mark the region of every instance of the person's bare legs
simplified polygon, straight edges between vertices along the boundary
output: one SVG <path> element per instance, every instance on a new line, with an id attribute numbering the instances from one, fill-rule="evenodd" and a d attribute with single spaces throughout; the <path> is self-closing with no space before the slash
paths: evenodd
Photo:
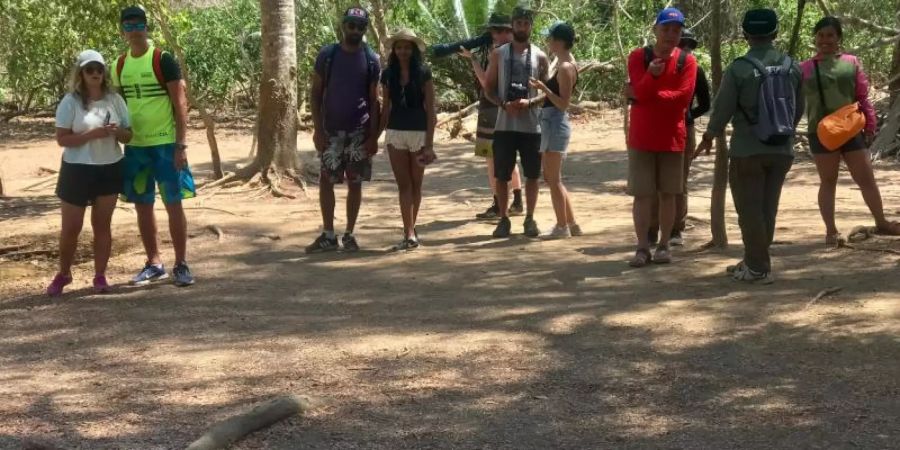
<path id="1" fill-rule="evenodd" d="M 843 158 L 854 181 L 860 189 L 864 200 L 876 221 L 876 226 L 881 230 L 890 230 L 892 226 L 885 216 L 881 194 L 875 178 L 869 155 L 866 150 L 848 152 L 843 154 Z"/>
<path id="2" fill-rule="evenodd" d="M 422 200 L 422 193 L 425 169 L 425 167 L 419 164 L 417 158 L 418 153 L 410 154 L 409 163 L 409 170 L 412 187 L 412 195 L 413 203 L 411 228 L 408 231 L 408 237 L 415 238 L 415 229 L 417 224 L 417 220 Z"/>
<path id="3" fill-rule="evenodd" d="M 514 191 L 522 189 L 522 184 L 519 167 L 517 163 L 514 166 L 510 183 L 510 189 Z"/>
<path id="4" fill-rule="evenodd" d="M 91 209 L 91 221 L 94 237 L 93 247 L 94 253 L 94 259 L 95 275 L 105 275 L 111 253 L 112 242 L 111 229 L 111 219 L 116 206 L 117 199 L 116 195 L 99 196 L 95 199 Z"/>
<path id="5" fill-rule="evenodd" d="M 837 234 L 838 231 L 835 220 L 835 195 L 839 172 L 841 157 L 840 153 L 836 153 L 818 154 L 814 155 L 814 158 L 820 180 L 820 185 L 818 193 L 818 202 L 820 213 L 826 227 L 826 239 Z"/>
<path id="6" fill-rule="evenodd" d="M 561 179 L 561 175 L 562 153 L 548 151 L 543 153 L 542 162 L 542 166 L 544 179 L 550 190 L 552 203 L 557 220 L 556 227 L 563 228 L 567 226 L 571 222 L 567 215 L 567 211 L 571 209 L 567 204 L 566 192 Z"/>
<path id="7" fill-rule="evenodd" d="M 640 250 L 649 250 L 650 244 L 647 231 L 650 225 L 655 196 L 635 196 L 633 204 L 633 215 L 634 227 L 638 243 L 637 248 Z"/>
<path id="8" fill-rule="evenodd" d="M 496 179 L 494 173 L 494 162 L 492 157 L 487 157 L 486 162 L 487 172 L 489 184 L 493 195 L 496 195 L 497 191 L 496 186 Z"/>
<path id="9" fill-rule="evenodd" d="M 323 230 L 334 232 L 334 215 L 336 202 L 335 197 L 334 187 L 329 175 L 322 173 L 319 178 L 320 185 L 319 188 L 319 200 L 323 223 Z"/>
<path id="10" fill-rule="evenodd" d="M 168 215 L 169 229 L 173 244 L 173 248 L 175 253 L 175 263 L 177 264 L 186 262 L 187 226 L 187 221 L 182 202 L 180 201 L 165 205 Z"/>
<path id="11" fill-rule="evenodd" d="M 494 175 L 495 174 L 494 167 L 494 162 L 492 157 L 486 158 L 489 183 L 492 191 L 496 196 L 497 194 L 496 179 Z M 510 190 L 521 190 L 521 179 L 517 163 L 513 169 L 511 180 L 508 185 Z"/>
<path id="12" fill-rule="evenodd" d="M 71 278 L 71 269 L 77 248 L 78 237 L 82 229 L 85 210 L 87 208 L 61 201 L 61 207 L 62 225 L 60 234 L 59 249 L 59 275 Z"/>
<path id="13" fill-rule="evenodd" d="M 347 223 L 346 234 L 353 234 L 362 202 L 362 181 L 358 182 L 347 182 L 348 189 L 346 210 L 347 218 Z"/>
<path id="14" fill-rule="evenodd" d="M 147 262 L 154 265 L 161 265 L 161 260 L 159 251 L 158 234 L 154 208 L 154 204 L 136 203 L 135 208 L 137 214 L 139 230 L 147 258 Z"/>
<path id="15" fill-rule="evenodd" d="M 565 201 L 567 224 L 569 226 L 577 224 L 576 218 L 575 218 L 572 205 L 571 198 L 565 185 L 560 181 L 560 187 Z"/>
<path id="16" fill-rule="evenodd" d="M 398 194 L 404 233 L 404 237 L 409 238 L 413 233 L 414 220 L 413 217 L 414 211 L 413 188 L 411 179 L 410 168 L 411 153 L 405 149 L 396 149 L 392 146 L 388 146 L 388 152 L 392 168 L 398 188 Z"/>
<path id="17" fill-rule="evenodd" d="M 539 181 L 538 177 L 533 179 L 526 179 L 525 185 L 526 203 L 526 217 L 533 217 L 533 215 L 535 210 L 539 192 Z"/>
<path id="18" fill-rule="evenodd" d="M 676 196 L 673 194 L 659 193 L 659 222 L 661 235 L 660 246 L 668 248 L 668 241 L 665 237 L 671 236 L 675 223 L 676 209 Z"/>
<path id="19" fill-rule="evenodd" d="M 505 181 L 498 178 L 496 181 L 496 192 L 498 209 L 498 213 L 500 217 L 508 217 L 509 197 L 509 181 Z"/>

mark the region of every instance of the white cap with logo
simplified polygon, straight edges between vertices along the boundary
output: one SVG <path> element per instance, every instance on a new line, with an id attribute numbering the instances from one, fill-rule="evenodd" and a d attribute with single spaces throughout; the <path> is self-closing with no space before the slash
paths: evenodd
<path id="1" fill-rule="evenodd" d="M 85 50 L 80 53 L 77 58 L 77 63 L 78 67 L 83 67 L 88 64 L 93 62 L 98 63 L 106 67 L 105 61 L 102 55 L 98 52 L 94 50 Z"/>

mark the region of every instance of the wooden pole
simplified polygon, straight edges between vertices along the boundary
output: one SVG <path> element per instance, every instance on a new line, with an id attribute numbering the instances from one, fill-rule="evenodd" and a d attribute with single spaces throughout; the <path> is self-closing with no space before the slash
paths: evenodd
<path id="1" fill-rule="evenodd" d="M 728 246 L 728 240 L 725 221 L 725 207 L 728 182 L 728 149 L 724 136 L 717 136 L 716 141 L 716 149 L 713 185 L 711 196 L 710 220 L 712 237 L 712 246 L 718 248 L 724 248 Z M 712 37 L 711 42 L 712 78 L 714 91 L 718 93 L 723 75 L 723 68 L 721 47 L 722 25 L 723 20 L 721 6 L 722 0 L 712 0 Z"/>

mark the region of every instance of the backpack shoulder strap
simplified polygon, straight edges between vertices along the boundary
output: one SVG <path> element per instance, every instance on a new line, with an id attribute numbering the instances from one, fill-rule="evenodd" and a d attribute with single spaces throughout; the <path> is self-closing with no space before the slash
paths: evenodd
<path id="1" fill-rule="evenodd" d="M 760 73 L 761 76 L 765 76 L 767 74 L 767 70 L 765 66 L 762 62 L 755 58 L 748 55 L 744 55 L 736 59 L 738 60 L 742 60 L 747 62 L 754 66 Z"/>
<path id="2" fill-rule="evenodd" d="M 677 72 L 680 73 L 682 72 L 686 64 L 688 53 L 683 50 L 684 49 L 679 49 L 680 53 L 677 62 Z"/>
<path id="3" fill-rule="evenodd" d="M 163 90 L 168 91 L 167 86 L 162 72 L 161 65 L 161 60 L 163 52 L 160 48 L 154 48 L 152 59 L 152 66 L 155 77 L 158 83 L 162 88 Z"/>
<path id="4" fill-rule="evenodd" d="M 784 55 L 783 57 L 783 61 L 781 66 L 781 70 L 782 70 L 784 74 L 789 74 L 794 62 L 792 58 L 788 55 Z"/>
<path id="5" fill-rule="evenodd" d="M 818 90 L 823 109 L 828 112 L 828 108 L 825 101 L 824 88 L 823 90 L 821 75 L 820 77 L 819 61 L 814 59 L 814 64 Z"/>
<path id="6" fill-rule="evenodd" d="M 651 46 L 646 46 L 643 48 L 644 64 L 644 68 L 647 69 L 654 58 L 654 54 L 653 49 Z"/>
<path id="7" fill-rule="evenodd" d="M 122 85 L 121 80 L 121 74 L 124 67 L 125 62 L 126 58 L 126 54 L 121 54 L 118 58 L 116 66 L 116 76 L 120 89 Z"/>
<path id="8" fill-rule="evenodd" d="M 364 44 L 364 49 L 366 58 L 367 66 L 367 81 L 369 85 L 374 81 L 373 78 L 377 78 L 378 74 L 376 68 L 378 57 L 372 48 L 366 44 Z"/>
<path id="9" fill-rule="evenodd" d="M 325 70 L 324 83 L 324 87 L 327 89 L 331 76 L 331 67 L 332 65 L 338 50 L 339 50 L 339 44 L 330 44 L 326 51 L 326 56 L 324 68 Z"/>

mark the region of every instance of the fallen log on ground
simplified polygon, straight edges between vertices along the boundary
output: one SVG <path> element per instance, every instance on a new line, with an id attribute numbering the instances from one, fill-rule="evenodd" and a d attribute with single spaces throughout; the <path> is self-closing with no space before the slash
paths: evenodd
<path id="1" fill-rule="evenodd" d="M 208 450 L 223 449 L 251 433 L 267 427 L 282 420 L 307 411 L 311 408 L 311 403 L 308 399 L 294 395 L 289 395 L 274 399 L 259 405 L 248 412 L 232 417 L 216 424 L 205 434 L 188 446 L 186 450 Z"/>

